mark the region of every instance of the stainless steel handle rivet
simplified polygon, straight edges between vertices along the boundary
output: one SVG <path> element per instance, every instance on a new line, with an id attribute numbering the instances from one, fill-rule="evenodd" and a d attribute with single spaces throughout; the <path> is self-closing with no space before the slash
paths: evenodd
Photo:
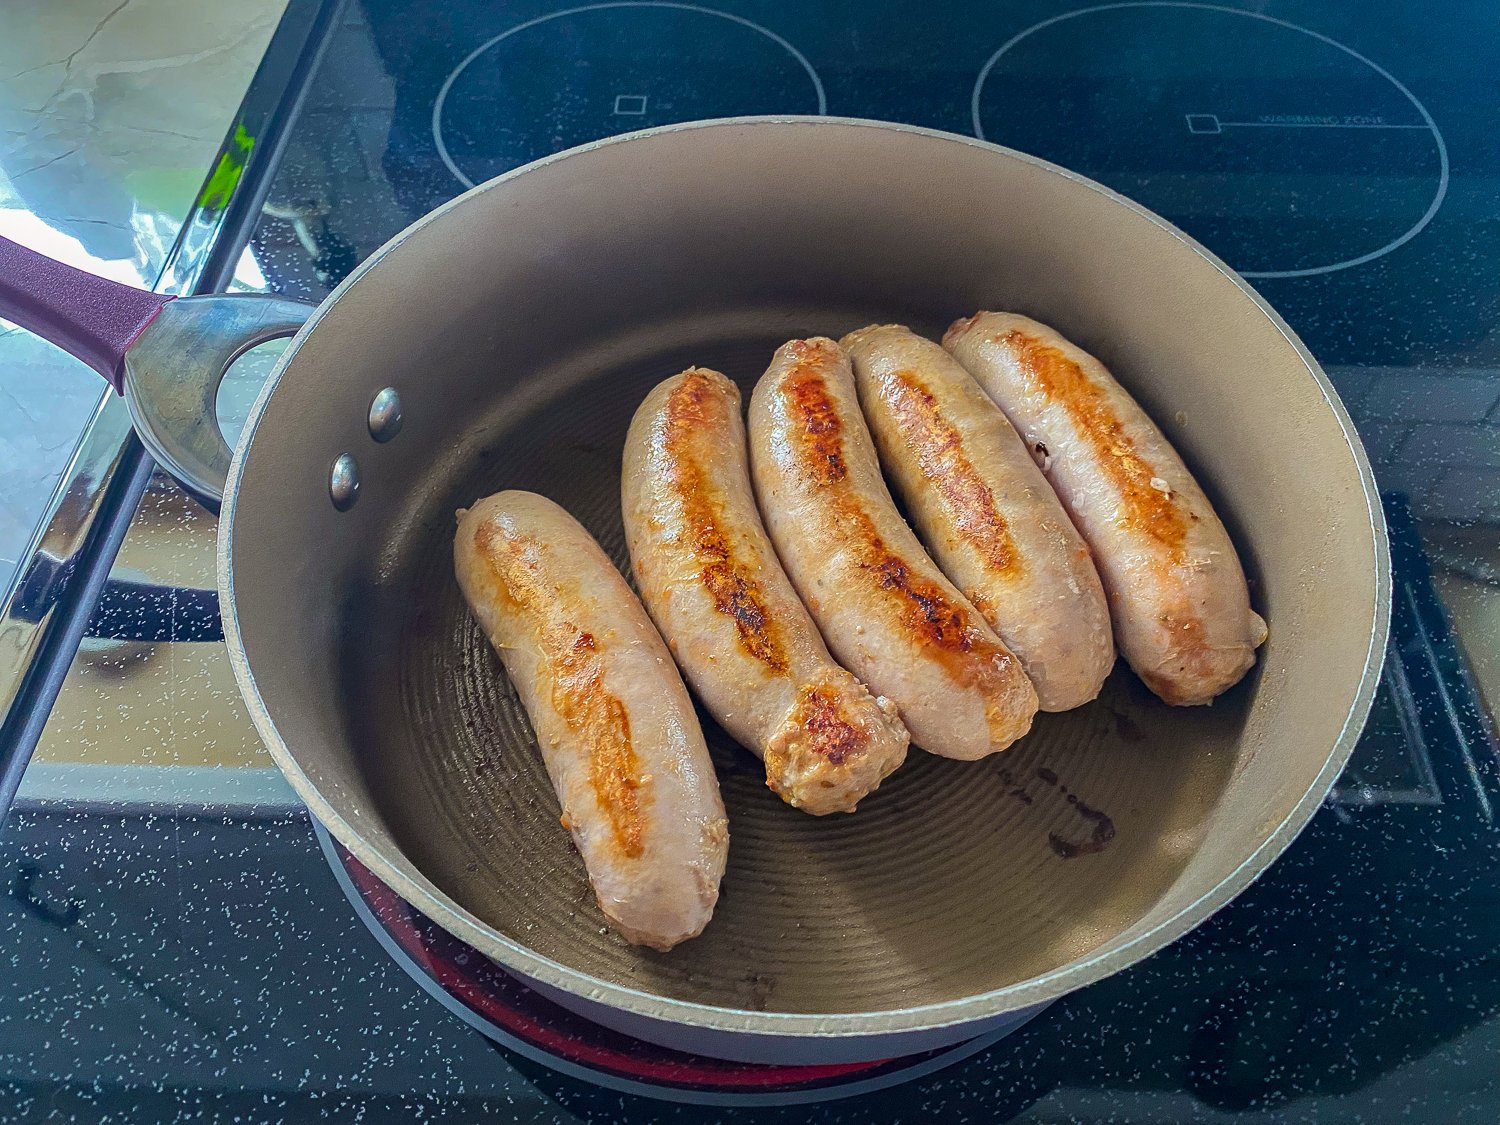
<path id="1" fill-rule="evenodd" d="M 360 475 L 358 465 L 352 455 L 345 453 L 340 455 L 334 460 L 330 474 L 329 493 L 335 508 L 340 511 L 348 511 L 357 499 L 360 487 Z"/>
<path id="2" fill-rule="evenodd" d="M 371 436 L 378 442 L 387 442 L 399 433 L 404 420 L 399 393 L 392 387 L 385 387 L 374 396 L 369 409 L 368 426 Z"/>

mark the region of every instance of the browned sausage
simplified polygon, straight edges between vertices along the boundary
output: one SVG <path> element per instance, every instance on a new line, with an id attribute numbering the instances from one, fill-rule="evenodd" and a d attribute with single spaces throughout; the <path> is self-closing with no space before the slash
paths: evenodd
<path id="1" fill-rule="evenodd" d="M 1267 636 L 1266 622 L 1251 609 L 1242 566 L 1227 531 L 1183 461 L 1150 418 L 1099 361 L 1045 325 L 1018 315 L 987 312 L 954 323 L 943 341 L 1018 429 L 1092 551 L 1109 599 L 1117 644 L 1134 671 L 1165 702 L 1180 705 L 1205 704 L 1240 680 L 1255 661 L 1255 649 Z"/>
<path id="2" fill-rule="evenodd" d="M 905 759 L 908 736 L 889 700 L 877 699 L 833 659 L 788 580 L 761 523 L 750 481 L 739 390 L 719 372 L 692 368 L 659 384 L 636 411 L 626 442 L 622 480 L 624 522 L 635 576 L 645 605 L 698 697 L 732 737 L 764 759 L 768 786 L 790 804 L 813 814 L 848 811 Z"/>
<path id="3" fill-rule="evenodd" d="M 962 366 L 937 344 L 899 325 L 867 327 L 842 339 L 852 361 L 861 403 L 882 462 L 935 560 L 1023 663 L 1045 711 L 1065 711 L 1094 699 L 1115 662 L 1110 620 L 1102 587 L 1087 548 L 1013 427 Z"/>
<path id="4" fill-rule="evenodd" d="M 835 341 L 818 338 L 790 342 L 780 349 L 752 395 L 750 418 L 752 475 L 761 512 L 786 571 L 837 659 L 878 693 L 894 701 L 915 742 L 935 754 L 972 760 L 1003 749 L 1028 731 L 1037 707 L 1036 695 L 1019 662 L 926 554 L 899 514 L 881 477 L 874 446 L 861 416 L 848 357 Z"/>
<path id="5" fill-rule="evenodd" d="M 609 922 L 630 941 L 664 950 L 700 933 L 712 915 L 727 857 L 728 831 L 718 784 L 691 701 L 665 646 L 625 581 L 589 533 L 558 505 L 530 492 L 497 493 L 461 513 L 455 543 L 455 568 L 465 598 L 507 669 L 534 727 L 542 755 L 562 806 L 563 820 L 582 856 L 600 907 Z"/>

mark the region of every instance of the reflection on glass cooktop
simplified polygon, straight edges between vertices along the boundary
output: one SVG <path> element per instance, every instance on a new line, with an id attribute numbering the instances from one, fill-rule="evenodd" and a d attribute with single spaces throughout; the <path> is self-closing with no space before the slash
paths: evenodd
<path id="1" fill-rule="evenodd" d="M 302 115 L 253 243 L 268 287 L 316 300 L 395 232 L 477 182 L 580 143 L 651 126 L 733 114 L 827 114 L 883 119 L 975 136 L 1048 159 L 1118 190 L 1174 222 L 1252 280 L 1319 358 L 1359 428 L 1382 488 L 1406 496 L 1421 519 L 1500 521 L 1500 191 L 1500 77 L 1496 21 L 1478 0 L 1431 9 L 1298 0 L 1242 7 L 1163 0 L 930 4 L 893 0 L 851 8 L 737 0 L 707 5 L 662 2 L 454 4 L 435 12 L 417 0 L 363 0 L 342 33 Z"/>
<path id="2" fill-rule="evenodd" d="M 1042 20 L 1016 33 L 988 58 L 973 91 L 973 133 L 1081 170 L 1188 228 L 1246 276 L 1254 278 L 1309 276 L 1364 264 L 1400 247 L 1426 227 L 1446 195 L 1449 171 L 1445 142 L 1426 106 L 1388 70 L 1339 40 L 1263 13 L 1152 0 L 1080 9 Z"/>
<path id="3" fill-rule="evenodd" d="M 826 96 L 819 73 L 798 49 L 781 36 L 745 18 L 710 9 L 682 5 L 641 3 L 577 8 L 519 23 L 481 44 L 446 76 L 433 103 L 432 133 L 438 155 L 460 183 L 469 187 L 544 155 L 624 131 L 696 119 L 772 113 L 815 114 L 826 112 Z"/>
<path id="4" fill-rule="evenodd" d="M 893 120 L 973 135 L 1043 157 L 1114 187 L 1178 224 L 1260 285 L 1326 365 L 1500 364 L 1490 326 L 1500 319 L 1500 234 L 1492 189 L 1500 172 L 1495 105 L 1474 79 L 1487 72 L 1485 37 L 1452 33 L 1430 15 L 1358 5 L 1276 4 L 1255 10 L 1162 0 L 1107 4 L 926 5 L 888 1 L 857 10 L 736 2 L 709 6 L 655 2 L 449 6 L 439 19 L 415 0 L 368 0 L 346 62 L 343 114 L 308 112 L 273 196 L 273 212 L 256 240 L 268 279 L 277 288 L 315 297 L 400 227 L 477 182 L 579 143 L 654 125 L 736 114 L 824 113 Z M 300 209 L 304 222 L 296 239 L 285 216 Z"/>

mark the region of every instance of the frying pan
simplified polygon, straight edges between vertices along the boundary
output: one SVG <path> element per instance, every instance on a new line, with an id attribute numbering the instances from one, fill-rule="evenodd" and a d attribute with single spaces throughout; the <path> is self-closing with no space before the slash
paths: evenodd
<path id="1" fill-rule="evenodd" d="M 1363 448 L 1325 375 L 1285 323 L 1226 266 L 1172 226 L 1105 188 L 1034 158 L 966 138 L 870 121 L 748 117 L 647 130 L 551 156 L 476 188 L 417 222 L 364 262 L 316 311 L 270 297 L 160 298 L 98 282 L 7 246 L 3 312 L 65 344 L 119 383 L 148 447 L 195 490 L 212 495 L 224 475 L 219 561 L 227 643 L 245 703 L 269 750 L 309 808 L 358 859 L 433 920 L 569 1007 L 601 1023 L 665 1045 L 738 1060 L 794 1063 L 875 1058 L 922 1050 L 1016 1023 L 1050 1000 L 1138 961 L 1198 924 L 1261 873 L 1307 822 L 1347 758 L 1372 700 L 1386 640 L 1390 579 L 1381 509 Z M 706 933 L 666 955 L 629 946 L 602 925 L 515 694 L 464 607 L 450 571 L 454 509 L 501 488 L 537 489 L 575 513 L 623 566 L 618 469 L 631 411 L 654 382 L 692 363 L 721 368 L 748 389 L 784 339 L 897 320 L 929 335 L 980 307 L 1028 312 L 1102 357 L 1172 437 L 1231 528 L 1271 634 L 1253 674 L 1209 708 L 1168 709 L 1119 668 L 1092 706 L 1038 718 L 1033 734 L 1004 754 L 973 764 L 917 753 L 851 816 L 809 818 L 767 792 L 759 763 L 708 724 L 733 839 L 722 898 Z M 230 462 L 212 421 L 214 389 L 228 360 L 255 341 L 296 331 Z"/>

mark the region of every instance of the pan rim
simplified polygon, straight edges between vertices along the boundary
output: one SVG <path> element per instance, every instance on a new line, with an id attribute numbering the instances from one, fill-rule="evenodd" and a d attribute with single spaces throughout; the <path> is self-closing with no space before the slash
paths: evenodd
<path id="1" fill-rule="evenodd" d="M 1392 575 L 1384 515 L 1372 469 L 1357 430 L 1326 374 L 1294 331 L 1250 284 L 1199 242 L 1164 219 L 1110 188 L 1045 160 L 977 138 L 924 127 L 860 118 L 810 115 L 767 115 L 710 119 L 663 126 L 612 136 L 545 157 L 475 186 L 415 221 L 376 250 L 328 295 L 289 344 L 257 398 L 234 451 L 222 507 L 217 552 L 225 638 L 235 679 L 258 735 L 300 799 L 337 840 L 422 913 L 511 970 L 589 1003 L 676 1025 L 761 1038 L 831 1040 L 938 1031 L 1042 1004 L 1120 971 L 1185 935 L 1238 895 L 1286 849 L 1307 824 L 1344 767 L 1365 724 L 1379 682 L 1390 626 Z M 759 1012 L 670 998 L 608 981 L 542 956 L 484 923 L 424 878 L 412 878 L 385 861 L 332 806 L 299 767 L 263 701 L 243 646 L 234 586 L 233 537 L 238 498 L 247 463 L 268 404 L 305 340 L 342 295 L 407 239 L 469 199 L 541 169 L 599 149 L 686 131 L 765 126 L 881 130 L 974 148 L 1028 164 L 1090 190 L 1146 220 L 1188 247 L 1240 290 L 1296 352 L 1338 422 L 1355 463 L 1370 523 L 1375 583 L 1371 635 L 1358 685 L 1325 763 L 1305 793 L 1260 844 L 1227 875 L 1179 911 L 1134 937 L 1029 979 L 986 992 L 925 1005 L 876 1012 L 816 1013 Z"/>

